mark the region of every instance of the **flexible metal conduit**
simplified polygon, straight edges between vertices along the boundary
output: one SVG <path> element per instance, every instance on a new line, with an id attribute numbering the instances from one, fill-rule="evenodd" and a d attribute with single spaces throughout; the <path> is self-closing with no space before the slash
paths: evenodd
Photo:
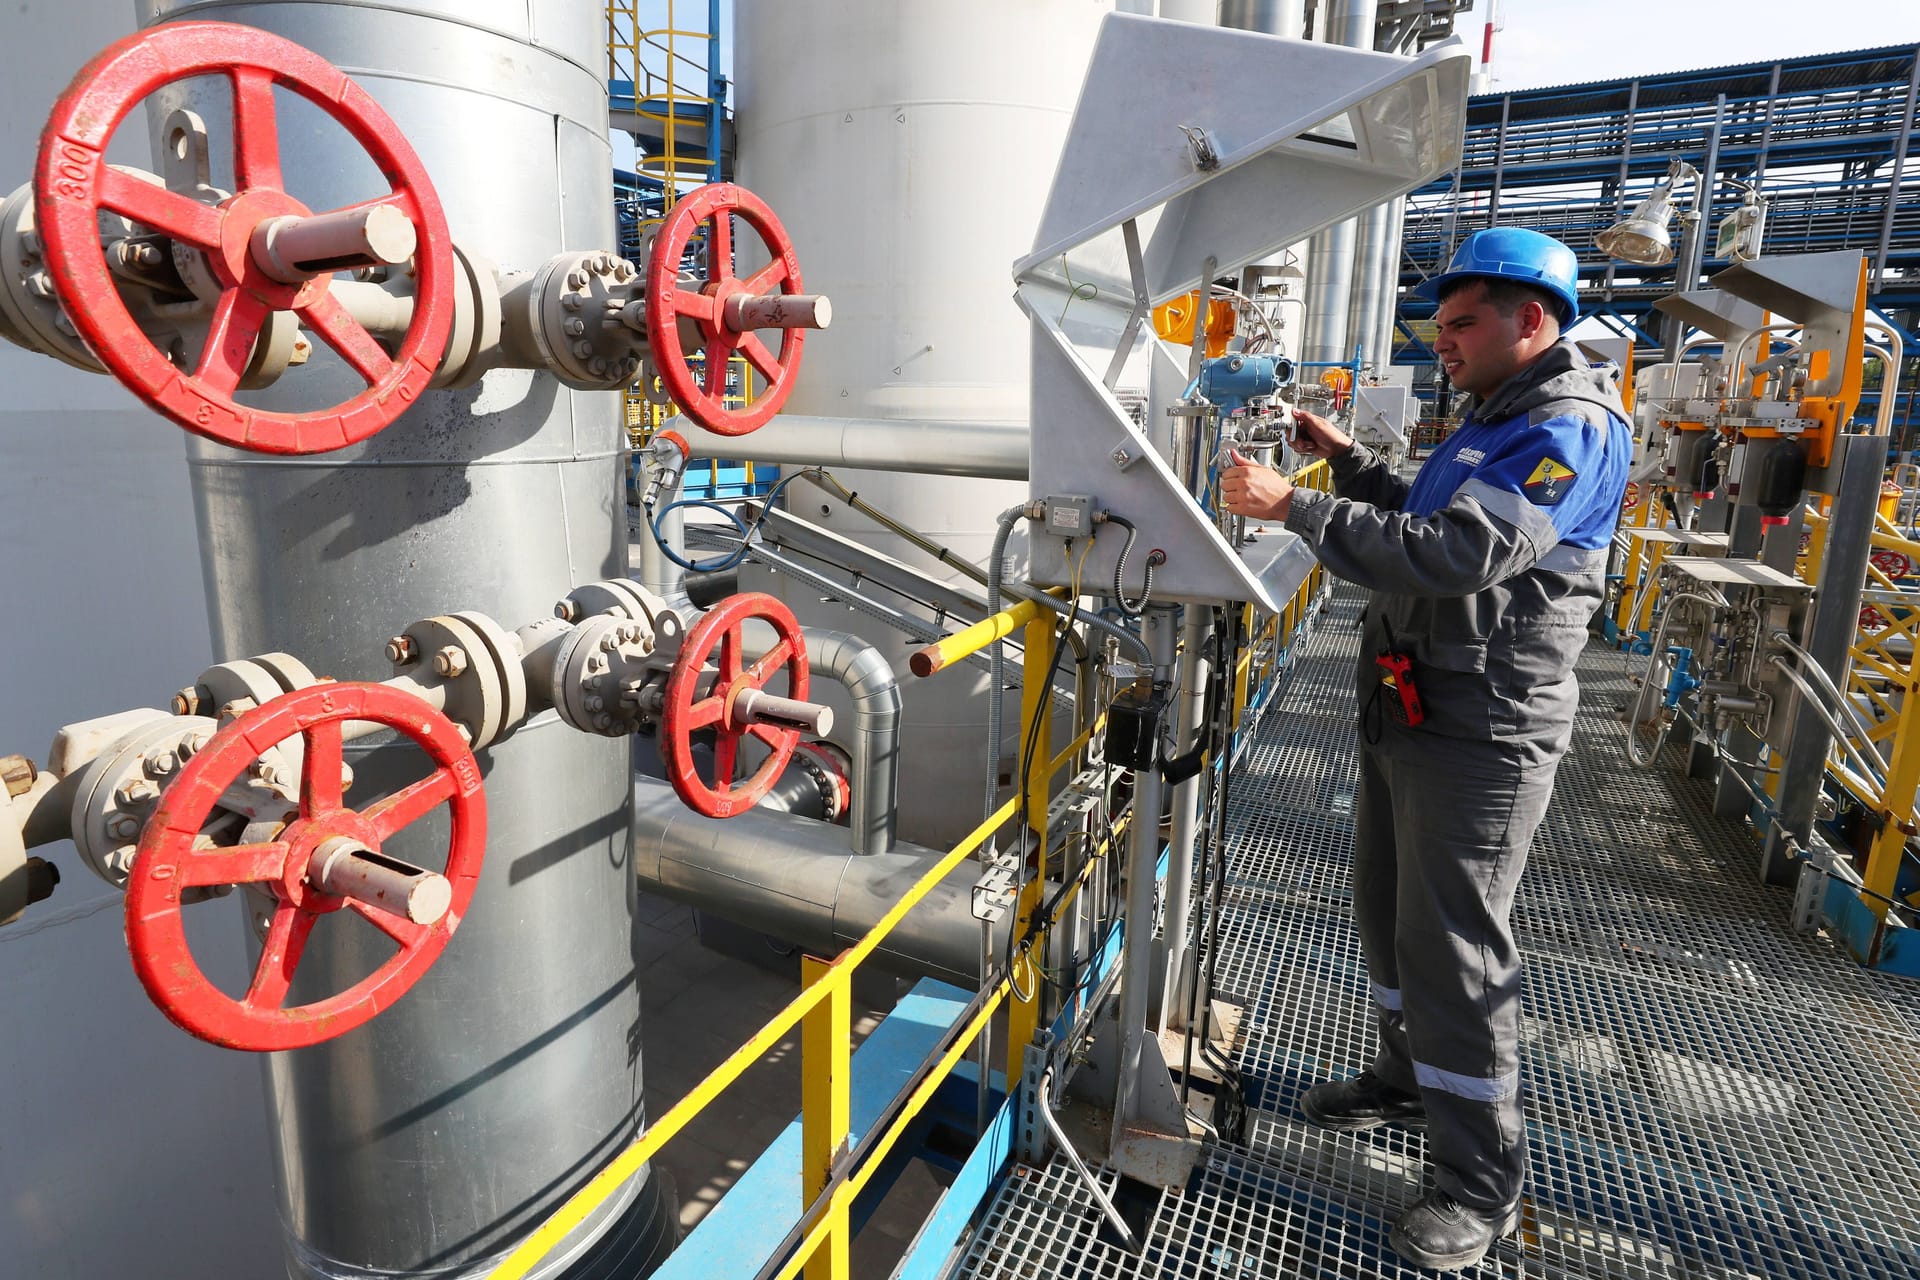
<path id="1" fill-rule="evenodd" d="M 1833 710 L 1824 704 L 1817 689 L 1782 656 L 1774 655 L 1769 659 L 1799 691 L 1806 702 L 1807 708 L 1821 720 L 1854 767 L 1859 770 L 1862 780 L 1885 790 L 1884 764 L 1879 770 L 1870 764 L 1855 745 L 1847 729 L 1843 726 Z"/>
<path id="2" fill-rule="evenodd" d="M 1774 643 L 1785 649 L 1799 659 L 1808 675 L 1824 690 L 1835 706 L 1848 714 L 1862 743 L 1871 746 L 1871 727 L 1865 720 L 1852 700 L 1846 697 L 1831 676 L 1816 662 L 1811 653 L 1795 642 L 1787 632 L 1781 631 L 1773 633 L 1772 639 Z"/>

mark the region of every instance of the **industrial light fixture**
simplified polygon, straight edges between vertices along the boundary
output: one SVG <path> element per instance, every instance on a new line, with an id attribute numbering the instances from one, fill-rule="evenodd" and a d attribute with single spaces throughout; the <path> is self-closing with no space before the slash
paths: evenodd
<path id="1" fill-rule="evenodd" d="M 1674 259 L 1675 251 L 1667 225 L 1673 215 L 1673 193 L 1677 182 L 1695 180 L 1697 172 L 1684 161 L 1674 160 L 1670 164 L 1668 172 L 1650 195 L 1636 205 L 1629 215 L 1596 236 L 1595 243 L 1614 260 L 1641 266 L 1664 266 Z"/>

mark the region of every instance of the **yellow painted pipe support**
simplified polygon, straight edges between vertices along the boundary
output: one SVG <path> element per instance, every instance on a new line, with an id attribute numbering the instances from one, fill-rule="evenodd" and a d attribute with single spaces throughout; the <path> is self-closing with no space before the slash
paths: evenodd
<path id="1" fill-rule="evenodd" d="M 993 615 L 949 637 L 916 651 L 910 658 L 909 667 L 916 676 L 925 678 L 1005 637 L 1040 616 L 1043 606 L 1032 600 L 1027 600 L 1012 608 Z"/>

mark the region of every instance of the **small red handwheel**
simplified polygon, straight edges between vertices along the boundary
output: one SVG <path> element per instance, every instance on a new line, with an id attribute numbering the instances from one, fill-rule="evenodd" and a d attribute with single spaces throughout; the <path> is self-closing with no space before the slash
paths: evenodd
<path id="1" fill-rule="evenodd" d="M 675 202 L 654 237 L 648 265 L 647 327 L 653 362 L 671 399 L 703 427 L 725 436 L 742 436 L 765 424 L 783 406 L 794 386 L 807 330 L 800 326 L 784 327 L 777 358 L 753 329 L 735 329 L 728 321 L 730 298 L 802 293 L 800 266 L 790 238 L 769 205 L 748 190 L 730 183 L 701 186 Z M 732 218 L 737 215 L 759 235 L 772 260 L 744 281 L 734 275 Z M 736 410 L 724 404 L 729 360 L 738 351 L 767 382 L 752 404 Z M 707 239 L 707 283 L 697 292 L 679 285 L 680 267 L 696 229 L 710 223 Z M 696 378 L 681 338 L 680 316 L 695 320 L 705 338 L 704 371 Z"/>
<path id="2" fill-rule="evenodd" d="M 275 699 L 235 720 L 192 758 L 167 790 L 146 827 L 127 888 L 125 930 L 135 972 L 153 1001 L 177 1026 L 202 1039 L 238 1050 L 271 1051 L 317 1045 L 364 1023 L 397 1001 L 438 958 L 463 917 L 477 884 L 485 849 L 486 813 L 480 768 L 455 724 L 416 696 L 375 684 L 323 683 Z M 450 808 L 451 836 L 444 874 L 452 893 L 443 915 L 430 924 L 315 887 L 308 876 L 317 850 L 344 840 L 377 855 L 384 841 L 444 803 Z M 183 926 L 181 896 L 188 887 L 264 884 L 278 901 L 247 993 L 236 1000 L 210 982 L 191 956 Z M 265 751 L 297 734 L 305 741 L 298 813 L 273 842 L 196 849 L 201 829 L 228 788 L 243 778 Z M 283 1004 L 317 918 L 343 908 L 354 911 L 393 940 L 399 949 L 372 973 L 341 993 L 291 1009 Z M 434 772 L 358 812 L 345 806 L 342 795 L 343 725 L 350 720 L 385 724 L 425 750 Z"/>
<path id="3" fill-rule="evenodd" d="M 748 689 L 763 689 L 778 671 L 787 673 L 787 698 L 806 699 L 809 681 L 805 643 L 798 620 L 781 601 L 763 593 L 740 593 L 711 608 L 685 639 L 666 685 L 660 748 L 670 783 L 686 805 L 707 816 L 722 819 L 746 811 L 765 796 L 790 759 L 801 734 L 795 729 L 741 721 L 735 714 L 739 694 Z M 755 618 L 771 624 L 778 635 L 776 645 L 748 668 L 743 661 L 744 625 Z M 770 747 L 768 756 L 750 777 L 736 784 L 732 781 L 740 740 L 750 734 Z M 715 731 L 713 782 L 702 779 L 695 768 L 690 735 L 708 727 Z M 696 697 L 708 660 L 715 661 L 718 673 L 705 697 Z"/>
<path id="4" fill-rule="evenodd" d="M 1889 578 L 1896 581 L 1911 576 L 1914 571 L 1914 562 L 1902 552 L 1889 548 L 1875 548 L 1870 553 L 1870 563 Z"/>
<path id="5" fill-rule="evenodd" d="M 446 350 L 454 319 L 455 264 L 445 215 L 421 162 L 390 117 L 354 82 L 312 51 L 264 31 L 228 23 L 181 21 L 133 35 L 110 46 L 83 68 L 55 105 L 41 136 L 35 179 L 37 221 L 57 295 L 79 334 L 108 370 L 146 403 L 187 430 L 234 447 L 275 454 L 306 454 L 335 449 L 367 438 L 390 424 L 424 392 Z M 269 274 L 268 223 L 316 216 L 285 191 L 273 93 L 275 85 L 297 93 L 339 123 L 368 153 L 391 186 L 389 194 L 319 216 L 395 222 L 381 207 L 397 211 L 413 226 L 416 287 L 412 320 L 394 358 L 329 293 L 333 267 L 321 259 Z M 212 207 L 107 166 L 103 155 L 116 128 L 141 100 L 167 85 L 202 75 L 223 75 L 232 83 L 235 195 Z M 96 218 L 103 208 L 204 252 L 222 289 L 197 366 L 190 373 L 175 367 L 139 328 L 116 290 L 100 241 Z M 272 412 L 238 404 L 233 395 L 263 327 L 277 311 L 293 311 L 368 384 L 366 390 L 337 406 L 306 412 Z"/>

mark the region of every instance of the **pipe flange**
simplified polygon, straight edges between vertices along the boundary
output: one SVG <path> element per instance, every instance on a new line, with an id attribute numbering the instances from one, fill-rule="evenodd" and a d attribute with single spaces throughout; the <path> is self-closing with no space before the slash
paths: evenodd
<path id="1" fill-rule="evenodd" d="M 645 337 L 621 318 L 639 294 L 639 270 L 633 263 L 603 251 L 561 253 L 542 265 L 526 297 L 528 328 L 547 368 L 568 386 L 591 390 L 619 389 L 631 384 L 639 368 Z"/>
<path id="2" fill-rule="evenodd" d="M 645 622 L 602 613 L 579 623 L 562 643 L 555 659 L 555 706 L 564 721 L 580 731 L 611 737 L 624 737 L 639 731 L 648 722 L 642 694 L 649 681 L 664 676 L 670 663 L 655 657 L 654 635 Z"/>
<path id="3" fill-rule="evenodd" d="M 470 748 L 477 751 L 497 741 L 519 721 L 508 716 L 515 707 L 523 718 L 526 704 L 525 682 L 516 645 L 510 652 L 503 646 L 509 642 L 495 625 L 484 630 L 467 619 L 479 615 L 443 615 L 411 623 L 404 634 L 412 656 L 393 665 L 396 675 L 417 660 L 427 663 L 446 695 L 444 714 L 467 734 Z"/>
<path id="4" fill-rule="evenodd" d="M 209 742 L 219 726 L 212 718 L 197 716 L 166 716 L 156 713 L 156 718 L 122 736 L 113 746 L 97 755 L 81 771 L 75 787 L 69 822 L 75 847 L 88 867 L 109 884 L 123 890 L 132 869 L 139 839 L 162 794 L 182 764 Z M 286 766 L 283 760 L 266 762 L 245 782 L 258 794 L 253 803 L 272 809 L 284 809 L 289 801 L 283 781 L 298 782 L 298 771 L 281 772 Z"/>
<path id="5" fill-rule="evenodd" d="M 645 625 L 651 631 L 654 647 L 671 651 L 685 632 L 685 622 L 664 599 L 630 579 L 612 579 L 583 584 L 575 588 L 555 606 L 555 616 L 567 621 L 578 622 L 594 616 L 605 615 L 623 618 Z"/>
<path id="6" fill-rule="evenodd" d="M 18 188 L 0 204 L 0 314 L 6 317 L 5 327 L 17 343 L 91 373 L 105 373 L 107 368 L 81 343 L 74 325 L 62 307 L 43 257 L 42 241 L 36 231 L 34 191 L 31 182 Z M 119 233 L 132 234 L 131 226 Z"/>
<path id="7" fill-rule="evenodd" d="M 477 611 L 459 611 L 448 616 L 463 622 L 479 635 L 482 645 L 495 668 L 503 699 L 502 726 L 495 742 L 508 737 L 526 720 L 528 694 L 522 659 L 524 655 L 520 642 L 490 617 Z"/>
<path id="8" fill-rule="evenodd" d="M 824 799 L 825 820 L 836 823 L 849 814 L 851 807 L 851 756 L 830 740 L 804 740 L 797 744 L 794 757 L 808 772 L 820 788 Z"/>
<path id="9" fill-rule="evenodd" d="M 291 693 L 311 686 L 320 682 L 319 678 L 299 659 L 289 654 L 278 652 L 253 655 L 249 661 L 267 671 L 280 686 L 282 692 Z"/>

